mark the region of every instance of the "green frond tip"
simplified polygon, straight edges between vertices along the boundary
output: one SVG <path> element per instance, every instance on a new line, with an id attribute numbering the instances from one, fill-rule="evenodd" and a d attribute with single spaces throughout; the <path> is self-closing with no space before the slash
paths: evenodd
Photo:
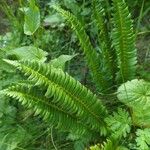
<path id="1" fill-rule="evenodd" d="M 92 129 L 93 130 L 98 131 L 103 134 L 106 134 L 106 125 L 104 121 L 104 117 L 108 114 L 107 113 L 106 109 L 101 102 L 101 100 L 97 98 L 95 94 L 94 94 L 79 82 L 66 73 L 64 73 L 61 69 L 55 68 L 52 66 L 48 64 L 41 63 L 34 61 L 33 62 L 27 61 L 23 61 L 19 62 L 7 60 L 5 60 L 9 63 L 15 66 L 27 76 L 28 76 L 28 79 L 32 81 L 35 85 L 40 86 L 41 89 L 45 89 L 45 93 L 43 93 L 43 97 L 49 98 L 53 97 L 52 101 L 57 107 L 61 107 L 64 111 L 66 111 L 77 118 L 78 121 L 81 122 Z"/>
<path id="2" fill-rule="evenodd" d="M 85 55 L 85 56 L 88 66 L 90 69 L 92 73 L 93 79 L 97 86 L 101 91 L 105 90 L 110 87 L 110 83 L 106 77 L 100 70 L 100 62 L 98 53 L 96 51 L 92 45 L 90 41 L 89 37 L 86 33 L 84 27 L 80 21 L 74 15 L 67 11 L 63 9 L 58 6 L 53 6 L 53 8 L 61 14 L 67 21 L 70 25 L 71 27 L 75 32 L 79 40 L 81 47 L 82 48 Z"/>
<path id="3" fill-rule="evenodd" d="M 137 61 L 137 57 L 135 45 L 135 35 L 133 30 L 133 26 L 130 13 L 129 12 L 128 8 L 124 0 L 113 0 L 113 24 L 114 28 L 112 33 L 113 45 L 115 48 L 117 56 L 117 63 L 119 71 L 117 75 L 117 81 L 120 80 L 120 82 L 124 82 L 135 78 L 136 68 Z"/>

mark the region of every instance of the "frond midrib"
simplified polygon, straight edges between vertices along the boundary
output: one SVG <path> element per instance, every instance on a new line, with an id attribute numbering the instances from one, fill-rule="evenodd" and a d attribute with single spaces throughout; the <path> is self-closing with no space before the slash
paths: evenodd
<path id="1" fill-rule="evenodd" d="M 10 91 L 6 89 L 7 90 L 3 90 L 4 94 L 6 91 L 6 95 L 10 96 L 9 95 L 8 93 L 7 95 L 7 91 L 9 93 L 19 93 L 19 95 L 20 95 L 21 93 L 22 97 L 20 96 L 19 97 L 17 96 L 14 97 L 17 99 L 21 99 L 23 97 L 26 99 L 27 98 L 31 98 L 31 100 L 35 100 L 45 104 L 45 105 L 50 107 L 54 109 L 58 112 L 60 113 L 60 111 L 63 115 L 68 116 L 74 121 L 74 123 L 78 124 L 78 125 L 83 127 L 84 128 L 89 130 L 90 132 L 91 130 L 91 129 L 80 121 L 71 114 L 68 112 L 66 112 L 62 109 L 61 109 L 55 105 L 51 104 L 52 103 L 47 103 L 46 100 L 48 100 L 43 97 L 42 98 L 41 100 L 39 97 L 37 97 L 32 95 L 28 93 L 28 94 L 16 91 Z M 50 113 L 47 109 L 46 111 L 49 113 Z M 29 107 L 33 107 L 35 106 L 31 106 Z M 44 101 L 42 100 L 45 99 Z M 27 101 L 29 101 L 28 99 Z"/>
<path id="2" fill-rule="evenodd" d="M 86 105 L 80 101 L 81 100 L 74 95 L 74 97 L 72 98 L 74 98 L 88 111 L 99 123 L 103 123 L 96 114 L 92 111 L 90 111 L 90 108 L 86 107 Z M 52 82 L 53 85 L 57 85 L 58 87 L 61 86 L 57 84 L 50 80 L 45 76 L 34 70 L 22 64 L 23 66 L 24 67 L 33 72 L 36 74 L 39 74 L 37 75 L 42 76 L 40 77 L 45 79 L 43 80 L 46 80 L 48 84 L 47 85 L 49 84 L 49 86 Z M 68 95 L 69 93 L 64 89 L 61 85 L 62 90 L 66 92 Z M 71 94 L 70 96 L 72 97 Z"/>

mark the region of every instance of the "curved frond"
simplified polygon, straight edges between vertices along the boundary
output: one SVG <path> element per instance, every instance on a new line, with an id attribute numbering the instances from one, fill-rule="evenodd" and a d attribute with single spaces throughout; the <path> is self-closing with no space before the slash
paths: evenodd
<path id="1" fill-rule="evenodd" d="M 84 28 L 80 21 L 72 14 L 70 12 L 66 11 L 61 8 L 57 6 L 54 6 L 54 10 L 55 9 L 67 20 L 69 24 L 71 24 L 72 29 L 74 30 L 80 42 L 80 44 L 84 52 L 87 62 L 88 65 L 92 73 L 93 77 L 93 79 L 98 87 L 100 88 L 98 89 L 104 90 L 108 88 L 109 88 L 109 82 L 108 82 L 106 77 L 100 70 L 100 62 L 99 57 L 96 51 L 92 45 L 88 36 L 86 33 Z"/>
<path id="2" fill-rule="evenodd" d="M 41 88 L 46 89 L 45 97 L 49 98 L 53 97 L 53 101 L 52 101 L 56 106 L 60 107 L 64 110 L 75 116 L 78 120 L 82 122 L 91 128 L 91 129 L 96 130 L 100 132 L 105 133 L 105 125 L 104 118 L 106 114 L 106 110 L 99 99 L 90 91 L 79 82 L 77 81 L 66 73 L 64 73 L 61 69 L 57 69 L 47 64 L 44 64 L 36 62 L 23 61 L 19 63 L 19 62 L 7 60 L 7 62 L 15 66 L 26 75 L 30 78 L 27 78 L 32 81 L 37 85 L 41 85 Z"/>
<path id="3" fill-rule="evenodd" d="M 65 111 L 60 107 L 57 106 L 52 103 L 51 102 L 53 98 L 49 99 L 43 96 L 41 92 L 37 87 L 29 85 L 21 84 L 19 84 L 15 86 L 12 86 L 2 91 L 2 93 L 8 96 L 13 98 L 18 99 L 19 102 L 22 102 L 20 103 L 28 108 L 31 108 L 35 113 L 36 115 L 40 115 L 45 119 L 43 120 L 49 121 L 49 123 L 57 128 L 58 128 L 65 131 L 70 131 L 72 130 L 80 133 L 81 135 L 82 131 L 84 133 L 86 129 L 83 124 L 78 123 L 77 119 L 70 114 L 69 112 Z"/>
<path id="4" fill-rule="evenodd" d="M 124 0 L 113 0 L 113 12 L 114 10 L 113 17 L 113 22 L 114 28 L 112 33 L 113 45 L 115 47 L 117 56 L 117 62 L 119 71 L 118 73 L 117 80 L 119 80 L 122 82 L 124 82 L 128 80 L 134 79 L 135 75 L 137 59 L 136 53 L 135 42 L 135 36 L 133 31 L 133 27 L 130 12 L 129 14 L 128 8 Z"/>

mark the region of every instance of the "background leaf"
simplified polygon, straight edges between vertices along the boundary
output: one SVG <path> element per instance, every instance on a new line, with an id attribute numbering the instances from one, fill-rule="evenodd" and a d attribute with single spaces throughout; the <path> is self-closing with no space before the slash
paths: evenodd
<path id="1" fill-rule="evenodd" d="M 25 59 L 36 60 L 42 62 L 44 62 L 46 60 L 47 52 L 42 50 L 42 49 L 32 46 L 22 46 L 24 47 L 20 47 L 12 50 L 8 53 L 8 56 L 15 55 L 16 58 L 19 59 Z"/>
<path id="2" fill-rule="evenodd" d="M 64 69 L 65 65 L 66 62 L 69 61 L 77 55 L 77 54 L 73 55 L 62 55 L 57 58 L 54 59 L 50 61 L 50 64 L 54 66 L 56 68 Z"/>
<path id="3" fill-rule="evenodd" d="M 40 24 L 40 13 L 39 8 L 34 4 L 36 3 L 30 2 L 30 6 L 29 7 L 25 12 L 25 16 L 24 29 L 24 33 L 27 35 L 33 35 L 35 31 L 39 28 Z"/>

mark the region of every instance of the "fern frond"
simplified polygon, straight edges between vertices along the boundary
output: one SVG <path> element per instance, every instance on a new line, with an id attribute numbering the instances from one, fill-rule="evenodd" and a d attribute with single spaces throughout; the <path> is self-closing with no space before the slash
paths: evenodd
<path id="1" fill-rule="evenodd" d="M 115 47 L 117 55 L 117 62 L 119 70 L 117 80 L 119 80 L 122 82 L 124 82 L 128 80 L 134 79 L 135 75 L 137 59 L 136 53 L 135 42 L 135 36 L 133 31 L 133 27 L 130 12 L 129 14 L 128 8 L 124 0 L 113 0 L 113 12 L 114 10 L 113 17 L 113 22 L 114 28 L 112 34 L 113 42 L 113 46 Z"/>
<path id="2" fill-rule="evenodd" d="M 146 129 L 138 129 L 136 133 L 137 137 L 136 139 L 137 147 L 138 150 L 149 150 L 150 148 L 150 129 L 148 128 L 144 128 Z"/>
<path id="3" fill-rule="evenodd" d="M 40 115 L 45 119 L 43 120 L 49 121 L 50 124 L 64 131 L 76 131 L 76 132 L 81 134 L 82 132 L 84 133 L 86 129 L 83 124 L 78 123 L 77 119 L 67 112 L 65 112 L 62 108 L 57 106 L 50 102 L 51 100 L 52 102 L 52 98 L 50 99 L 47 98 L 42 95 L 41 91 L 34 86 L 30 86 L 23 84 L 24 85 L 19 84 L 15 86 L 12 86 L 2 91 L 1 92 L 6 95 L 13 98 L 18 99 L 19 102 L 22 102 L 20 103 L 28 108 L 31 108 L 35 113 L 36 115 Z"/>
<path id="4" fill-rule="evenodd" d="M 93 79 L 98 87 L 102 90 L 106 90 L 109 86 L 109 82 L 108 82 L 106 77 L 100 70 L 100 62 L 99 57 L 96 51 L 92 45 L 88 36 L 86 33 L 84 28 L 80 21 L 72 14 L 70 12 L 66 11 L 61 8 L 57 6 L 54 6 L 54 10 L 55 9 L 67 20 L 69 24 L 71 24 L 72 29 L 74 30 L 80 42 L 80 44 L 84 52 L 87 62 L 88 65 L 92 73 L 93 77 Z"/>
<path id="5" fill-rule="evenodd" d="M 95 145 L 90 147 L 90 150 L 129 150 L 129 149 L 123 146 L 117 145 L 118 141 L 117 143 L 117 140 L 115 144 L 114 141 L 109 140 L 111 139 L 107 139 L 107 141 L 100 145 L 100 144 Z"/>
<path id="6" fill-rule="evenodd" d="M 115 53 L 111 46 L 111 40 L 110 38 L 108 29 L 107 24 L 106 16 L 105 11 L 102 5 L 102 0 L 93 0 L 93 8 L 94 18 L 96 22 L 96 24 L 98 28 L 99 32 L 98 37 L 99 35 L 99 43 L 101 47 L 103 62 L 105 65 L 106 71 L 105 69 L 107 76 L 108 76 L 110 81 L 113 82 L 112 79 L 116 78 L 115 77 L 115 70 L 116 72 L 115 65 L 116 67 L 115 62 L 116 56 L 115 58 Z"/>
<path id="7" fill-rule="evenodd" d="M 99 150 L 116 150 L 117 149 L 117 145 L 113 143 L 110 139 L 106 139 L 108 140 L 101 145 L 101 149 Z"/>
<path id="8" fill-rule="evenodd" d="M 113 115 L 111 115 L 105 119 L 105 120 L 111 131 L 112 137 L 117 138 L 119 138 L 119 140 L 122 136 L 125 137 L 127 136 L 127 133 L 129 133 L 131 128 L 131 122 L 132 122 L 130 117 L 129 116 L 128 112 L 122 109 L 118 109 L 117 113 L 115 112 L 114 111 Z"/>
<path id="9" fill-rule="evenodd" d="M 129 149 L 121 145 L 120 146 L 118 141 L 111 140 L 109 139 L 108 138 L 106 142 L 103 142 L 105 143 L 101 146 L 103 147 L 99 150 L 129 150 Z"/>
<path id="10" fill-rule="evenodd" d="M 45 92 L 45 97 L 49 98 L 54 97 L 52 102 L 57 106 L 63 108 L 64 111 L 68 111 L 71 114 L 75 116 L 82 122 L 91 128 L 91 129 L 96 130 L 103 133 L 104 135 L 105 129 L 105 125 L 104 118 L 106 115 L 106 109 L 102 104 L 100 100 L 90 91 L 80 83 L 66 73 L 64 73 L 61 69 L 57 69 L 47 64 L 37 63 L 39 62 L 22 61 L 21 63 L 14 61 L 7 60 L 7 62 L 15 66 L 26 75 L 29 77 L 28 79 L 33 81 L 36 85 L 40 85 L 43 89 L 47 89 L 46 94 Z"/>

